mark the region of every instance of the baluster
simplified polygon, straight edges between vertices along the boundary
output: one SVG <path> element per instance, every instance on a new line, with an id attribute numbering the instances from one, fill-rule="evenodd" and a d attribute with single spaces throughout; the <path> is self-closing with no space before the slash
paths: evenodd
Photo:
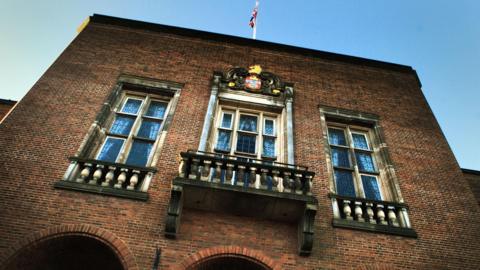
<path id="1" fill-rule="evenodd" d="M 221 181 L 221 177 L 222 167 L 223 163 L 219 161 L 215 162 L 216 167 L 215 172 L 215 174 L 212 180 L 212 182 L 220 183 L 219 182 Z"/>
<path id="2" fill-rule="evenodd" d="M 105 181 L 100 184 L 105 187 L 110 186 L 110 184 L 113 180 L 114 176 L 114 172 L 116 168 L 117 167 L 111 166 L 109 166 L 108 168 L 109 170 L 106 175 L 105 177 Z"/>
<path id="3" fill-rule="evenodd" d="M 351 215 L 352 211 L 350 205 L 351 202 L 348 200 L 343 200 L 344 207 L 343 205 L 343 211 L 345 215 L 347 220 L 353 220 L 353 217 Z"/>
<path id="4" fill-rule="evenodd" d="M 388 212 L 388 216 L 389 222 L 392 226 L 397 227 L 399 227 L 399 225 L 397 221 L 397 218 L 395 212 L 395 207 L 393 206 L 387 206 Z"/>
<path id="5" fill-rule="evenodd" d="M 117 179 L 117 183 L 114 186 L 114 188 L 122 188 L 124 182 L 126 181 L 128 169 L 124 168 L 121 168 L 120 171 L 121 172 Z"/>
<path id="6" fill-rule="evenodd" d="M 245 172 L 246 167 L 242 165 L 238 165 L 237 173 L 236 175 L 237 179 L 236 184 L 240 186 L 244 186 L 244 182 Z"/>
<path id="7" fill-rule="evenodd" d="M 263 189 L 268 189 L 267 176 L 269 175 L 267 175 L 269 171 L 268 169 L 262 168 L 261 171 L 260 183 L 260 187 Z"/>
<path id="8" fill-rule="evenodd" d="M 376 220 L 374 218 L 374 212 L 372 208 L 373 208 L 373 203 L 367 203 L 365 204 L 366 206 L 366 211 L 368 218 L 369 223 L 374 224 L 376 224 Z"/>
<path id="9" fill-rule="evenodd" d="M 399 214 L 401 217 L 400 222 L 401 220 L 401 222 L 400 226 L 406 228 L 411 228 L 411 225 L 409 219 L 408 213 L 406 208 L 404 207 L 402 207 L 399 213 Z"/>
<path id="10" fill-rule="evenodd" d="M 80 173 L 80 177 L 76 180 L 77 182 L 82 183 L 86 182 L 87 179 L 90 174 L 91 170 L 92 164 L 88 163 L 86 163 L 85 162 L 84 167 Z"/>
<path id="11" fill-rule="evenodd" d="M 385 219 L 384 205 L 378 204 L 376 208 L 377 208 L 377 213 L 378 223 L 382 225 L 388 225 L 388 223 Z"/>
<path id="12" fill-rule="evenodd" d="M 302 174 L 295 174 L 294 183 L 294 189 L 292 189 L 296 192 L 294 193 L 301 194 L 302 194 L 301 186 L 301 182 Z"/>
<path id="13" fill-rule="evenodd" d="M 289 172 L 283 172 L 283 184 L 285 188 L 285 192 L 290 192 L 292 188 L 291 182 L 290 181 L 290 177 L 291 173 Z"/>
<path id="14" fill-rule="evenodd" d="M 306 180 L 305 178 L 306 183 L 304 184 L 306 184 L 305 189 L 305 194 L 309 195 L 313 194 L 311 192 L 313 184 L 313 180 L 312 182 L 313 176 L 311 175 L 306 175 Z"/>
<path id="15" fill-rule="evenodd" d="M 355 201 L 354 203 L 355 207 L 355 212 L 356 220 L 359 222 L 363 222 L 365 221 L 363 217 L 362 202 Z"/>
<path id="16" fill-rule="evenodd" d="M 340 211 L 340 210 L 337 199 L 336 198 L 332 198 L 332 200 L 333 214 L 334 218 L 339 219 L 341 218 Z"/>
<path id="17" fill-rule="evenodd" d="M 279 177 L 280 172 L 277 170 L 272 170 L 272 186 L 276 186 L 276 190 L 279 192 L 283 192 L 284 191 L 283 180 L 281 177 Z"/>
<path id="18" fill-rule="evenodd" d="M 129 185 L 127 187 L 128 190 L 134 190 L 136 185 L 138 182 L 138 177 L 140 173 L 141 172 L 137 170 L 133 170 L 132 172 L 132 176 L 130 178 Z"/>
<path id="19" fill-rule="evenodd" d="M 193 157 L 192 162 L 190 169 L 189 179 L 191 179 L 196 180 L 198 175 L 199 166 L 200 160 L 198 158 L 194 158 Z"/>
<path id="20" fill-rule="evenodd" d="M 185 178 L 186 177 L 187 171 L 188 157 L 182 157 L 182 159 L 179 166 L 179 177 Z"/>
<path id="21" fill-rule="evenodd" d="M 234 164 L 227 163 L 226 165 L 227 169 L 226 168 L 225 183 L 230 182 L 232 186 L 233 185 L 235 184 L 235 179 L 233 178 L 233 174 Z"/>
<path id="22" fill-rule="evenodd" d="M 209 180 L 211 164 L 212 162 L 209 160 L 203 160 L 204 164 L 201 176 L 200 180 L 201 179 L 203 181 L 207 181 Z"/>
<path id="23" fill-rule="evenodd" d="M 250 167 L 249 183 L 247 183 L 251 186 L 256 186 L 256 182 L 257 178 L 256 169 L 255 167 Z"/>
<path id="24" fill-rule="evenodd" d="M 99 180 L 102 176 L 102 171 L 104 167 L 103 165 L 97 165 L 96 169 L 93 175 L 93 177 L 88 183 L 93 185 L 97 185 Z"/>

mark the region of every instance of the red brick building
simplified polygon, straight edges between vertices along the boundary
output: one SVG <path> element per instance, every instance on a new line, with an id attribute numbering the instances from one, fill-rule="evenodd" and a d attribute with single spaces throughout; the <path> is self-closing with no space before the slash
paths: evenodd
<path id="1" fill-rule="evenodd" d="M 478 269 L 480 265 L 480 209 L 422 93 L 419 79 L 412 67 L 325 52 L 187 29 L 94 15 L 87 25 L 0 125 L 1 206 L 0 211 L 0 265 L 6 269 L 415 269 Z"/>
<path id="2" fill-rule="evenodd" d="M 2 120 L 10 111 L 15 105 L 17 102 L 12 100 L 0 99 L 0 123 Z"/>

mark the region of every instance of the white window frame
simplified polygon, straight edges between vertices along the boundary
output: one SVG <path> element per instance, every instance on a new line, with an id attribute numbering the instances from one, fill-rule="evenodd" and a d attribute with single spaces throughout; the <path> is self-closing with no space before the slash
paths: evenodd
<path id="1" fill-rule="evenodd" d="M 279 145 L 280 141 L 278 131 L 280 118 L 280 114 L 271 113 L 258 110 L 247 109 L 240 107 L 223 106 L 219 104 L 214 127 L 215 127 L 213 135 L 211 138 L 212 152 L 219 152 L 242 157 L 251 158 L 270 160 L 280 162 L 278 152 L 279 154 Z M 238 135 L 240 133 L 256 135 L 255 154 L 241 152 L 237 151 Z M 241 115 L 253 116 L 257 118 L 257 128 L 256 132 L 246 131 L 239 130 L 240 118 Z M 231 134 L 229 151 L 224 151 L 220 149 L 217 149 L 218 138 L 220 130 L 227 130 L 231 131 Z M 273 137 L 275 138 L 275 157 L 268 157 L 263 155 L 263 140 L 264 136 Z M 264 134 L 264 126 L 267 119 L 273 121 L 274 127 L 274 135 L 268 135 Z M 229 129 L 221 127 L 222 121 L 225 114 L 232 114 L 231 128 Z"/>
<path id="2" fill-rule="evenodd" d="M 330 157 L 332 157 L 332 147 L 337 148 L 348 149 L 348 154 L 350 166 L 350 170 L 352 174 L 355 193 L 357 197 L 366 198 L 361 175 L 370 176 L 375 177 L 380 193 L 380 200 L 384 200 L 388 192 L 384 187 L 379 168 L 375 152 L 372 143 L 371 129 L 354 125 L 350 125 L 333 122 L 327 122 L 327 140 L 330 150 Z M 356 151 L 365 152 L 370 153 L 375 171 L 373 172 L 360 171 L 355 155 Z M 338 145 L 330 143 L 330 129 L 342 130 L 346 140 L 346 145 Z M 368 149 L 359 148 L 355 148 L 352 134 L 359 134 L 365 137 L 367 143 Z M 337 182 L 335 176 L 335 170 L 338 170 L 333 164 L 332 158 L 330 158 L 330 164 L 333 176 L 333 184 L 336 193 L 337 191 Z M 340 171 L 345 167 L 338 167 Z"/>
<path id="3" fill-rule="evenodd" d="M 116 107 L 111 113 L 111 118 L 108 125 L 106 125 L 106 135 L 100 147 L 96 150 L 95 159 L 98 159 L 101 152 L 108 138 L 116 138 L 124 140 L 122 147 L 116 157 L 115 163 L 121 163 L 126 164 L 132 146 L 135 140 L 142 140 L 152 143 L 152 147 L 148 156 L 147 161 L 144 167 L 148 167 L 151 165 L 153 157 L 159 142 L 160 135 L 162 132 L 166 118 L 170 110 L 171 104 L 171 99 L 158 95 L 135 93 L 137 92 L 124 91 L 122 97 Z M 135 118 L 130 131 L 128 135 L 111 134 L 109 132 L 115 120 L 117 115 L 127 115 Z M 139 130 L 144 119 L 148 120 L 161 121 L 159 129 L 156 135 L 155 139 L 137 137 Z M 160 102 L 166 104 L 166 108 L 164 113 L 163 118 L 148 116 L 145 115 L 152 101 Z M 139 100 L 142 102 L 138 110 L 137 114 L 122 112 L 128 100 L 135 100 Z"/>

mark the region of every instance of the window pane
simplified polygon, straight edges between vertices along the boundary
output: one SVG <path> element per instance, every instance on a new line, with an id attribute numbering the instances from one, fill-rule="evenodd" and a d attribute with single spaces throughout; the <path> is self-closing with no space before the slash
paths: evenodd
<path id="1" fill-rule="evenodd" d="M 124 140 L 115 138 L 107 137 L 107 138 L 97 158 L 99 160 L 110 162 L 115 162 L 118 155 L 122 147 Z"/>
<path id="2" fill-rule="evenodd" d="M 220 130 L 219 129 L 217 143 L 216 149 L 220 150 L 229 151 L 230 149 L 230 143 L 231 133 L 230 131 Z"/>
<path id="3" fill-rule="evenodd" d="M 349 154 L 348 149 L 344 149 L 332 147 L 331 149 L 332 151 L 332 161 L 334 166 L 345 167 L 350 167 Z"/>
<path id="4" fill-rule="evenodd" d="M 121 111 L 125 113 L 136 114 L 138 113 L 142 100 L 132 99 L 128 98 L 124 106 Z"/>
<path id="5" fill-rule="evenodd" d="M 254 135 L 238 133 L 238 135 L 236 151 L 247 153 L 251 153 L 253 154 L 255 153 L 256 143 L 256 135 Z"/>
<path id="6" fill-rule="evenodd" d="M 376 177 L 364 175 L 361 176 L 364 192 L 365 192 L 365 196 L 367 199 L 380 200 L 381 200 L 381 196 L 380 191 Z"/>
<path id="7" fill-rule="evenodd" d="M 359 169 L 361 171 L 375 172 L 375 167 L 370 153 L 367 153 L 357 152 L 355 153 Z"/>
<path id="8" fill-rule="evenodd" d="M 126 135 L 128 136 L 132 127 L 134 122 L 134 118 L 123 116 L 117 115 L 114 122 L 111 127 L 110 130 L 111 133 L 116 134 Z"/>
<path id="9" fill-rule="evenodd" d="M 149 155 L 152 148 L 153 143 L 145 142 L 137 140 L 135 140 L 132 145 L 126 164 L 137 166 L 145 166 L 148 160 Z"/>
<path id="10" fill-rule="evenodd" d="M 269 157 L 275 157 L 275 138 L 268 137 L 264 137 L 263 144 L 263 155 Z"/>
<path id="11" fill-rule="evenodd" d="M 328 130 L 329 142 L 330 144 L 339 145 L 346 145 L 346 141 L 344 131 L 342 130 L 329 128 Z"/>
<path id="12" fill-rule="evenodd" d="M 224 114 L 223 117 L 221 125 L 221 127 L 225 128 L 229 128 L 229 129 L 231 128 L 232 118 L 232 114 Z"/>
<path id="13" fill-rule="evenodd" d="M 137 136 L 152 139 L 156 139 L 156 137 L 160 128 L 161 124 L 161 122 L 145 120 L 144 119 L 139 130 Z"/>
<path id="14" fill-rule="evenodd" d="M 365 135 L 361 134 L 358 134 L 352 133 L 353 143 L 354 143 L 354 147 L 360 149 L 364 149 L 368 150 L 368 144 Z"/>
<path id="15" fill-rule="evenodd" d="M 257 132 L 257 117 L 255 116 L 245 115 L 241 115 L 240 118 L 239 129 L 245 131 Z"/>
<path id="16" fill-rule="evenodd" d="M 145 114 L 146 116 L 158 118 L 163 118 L 164 116 L 167 105 L 167 104 L 162 102 L 152 101 L 146 113 Z"/>
<path id="17" fill-rule="evenodd" d="M 267 120 L 269 119 L 265 120 L 264 134 L 269 135 L 275 135 L 274 132 L 275 132 L 274 129 L 274 121 L 272 120 Z"/>
<path id="18" fill-rule="evenodd" d="M 348 171 L 335 170 L 335 178 L 336 182 L 337 194 L 345 196 L 354 197 L 356 197 L 355 192 L 352 173 Z"/>

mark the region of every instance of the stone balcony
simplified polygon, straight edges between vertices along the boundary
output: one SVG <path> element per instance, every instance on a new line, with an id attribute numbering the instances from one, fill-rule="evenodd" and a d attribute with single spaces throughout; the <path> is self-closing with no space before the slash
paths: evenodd
<path id="1" fill-rule="evenodd" d="M 55 183 L 55 188 L 73 190 L 92 193 L 96 193 L 104 195 L 121 197 L 144 201 L 148 199 L 148 194 L 146 191 L 156 169 L 155 168 L 130 166 L 125 164 L 113 163 L 90 159 L 85 159 L 74 157 L 70 157 L 70 165 L 62 180 Z"/>
<path id="2" fill-rule="evenodd" d="M 408 206 L 404 203 L 370 200 L 362 198 L 358 198 L 342 196 L 335 194 L 330 194 L 334 212 L 333 227 L 339 227 L 364 230 L 411 237 L 417 237 L 416 233 L 411 226 L 408 214 Z"/>
<path id="3" fill-rule="evenodd" d="M 227 155 L 190 150 L 181 154 L 181 162 L 178 175 L 173 181 L 166 225 L 165 234 L 167 238 L 175 238 L 179 232 L 181 212 L 183 207 L 253 217 L 298 224 L 299 232 L 299 254 L 304 255 L 309 255 L 311 251 L 313 242 L 313 225 L 317 207 L 317 199 L 311 195 L 312 181 L 315 174 L 306 167 L 301 166 Z"/>

